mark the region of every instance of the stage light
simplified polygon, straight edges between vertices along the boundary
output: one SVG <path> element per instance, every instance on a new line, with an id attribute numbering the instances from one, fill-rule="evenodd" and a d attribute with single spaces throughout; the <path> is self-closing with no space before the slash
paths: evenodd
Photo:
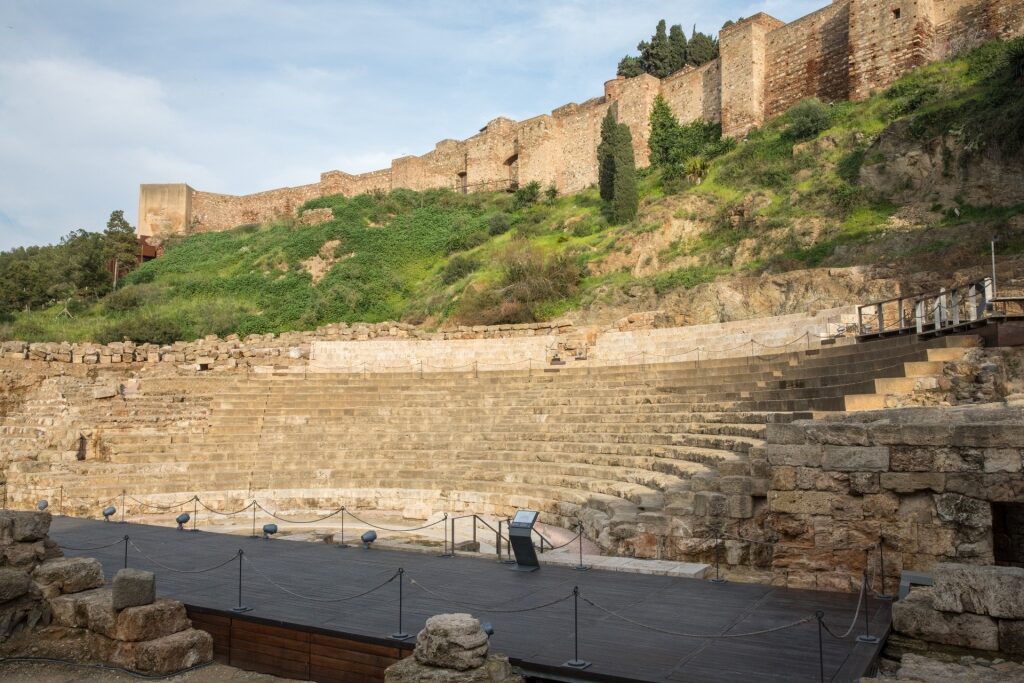
<path id="1" fill-rule="evenodd" d="M 47 509 L 48 505 L 48 501 L 46 499 L 42 499 L 38 502 L 37 506 L 38 510 L 43 511 Z"/>
<path id="2" fill-rule="evenodd" d="M 377 533 L 373 530 L 369 530 L 361 535 L 361 540 L 363 544 L 363 549 L 369 550 L 372 543 L 377 540 Z"/>
<path id="3" fill-rule="evenodd" d="M 493 625 L 489 622 L 485 622 L 481 624 L 483 630 L 489 637 L 493 635 L 495 631 L 494 630 Z"/>
<path id="4" fill-rule="evenodd" d="M 278 533 L 278 526 L 273 523 L 269 523 L 262 526 L 263 536 L 264 540 L 269 539 L 271 535 Z"/>
<path id="5" fill-rule="evenodd" d="M 188 523 L 191 519 L 190 515 L 186 511 L 177 516 L 176 521 L 179 531 L 184 530 L 184 525 Z"/>
<path id="6" fill-rule="evenodd" d="M 109 522 L 110 517 L 116 514 L 117 510 L 114 506 L 108 506 L 101 511 L 105 521 Z"/>

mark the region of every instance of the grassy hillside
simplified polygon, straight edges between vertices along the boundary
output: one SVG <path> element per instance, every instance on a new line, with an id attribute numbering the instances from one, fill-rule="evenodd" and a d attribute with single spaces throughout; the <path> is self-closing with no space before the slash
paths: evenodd
<path id="1" fill-rule="evenodd" d="M 968 170 L 979 164 L 1020 163 L 1024 146 L 1024 86 L 1011 65 L 1009 46 L 995 42 L 954 60 L 921 68 L 867 101 L 827 106 L 804 103 L 752 133 L 729 152 L 709 162 L 687 165 L 689 176 L 653 169 L 641 172 L 639 219 L 627 225 L 609 226 L 595 189 L 564 197 L 530 196 L 530 192 L 461 195 L 444 190 L 316 199 L 302 209 L 331 208 L 333 220 L 312 228 L 282 223 L 195 235 L 170 243 L 164 256 L 131 273 L 121 289 L 99 300 L 71 302 L 72 318 L 61 314 L 65 302 L 19 314 L 0 326 L 0 338 L 39 340 L 134 340 L 161 342 L 213 334 L 248 334 L 312 328 L 327 322 L 401 320 L 437 327 L 450 323 L 484 324 L 548 319 L 638 290 L 662 296 L 718 278 L 805 268 L 895 262 L 909 269 L 981 262 L 990 235 L 1002 233 L 1001 254 L 1024 253 L 1024 203 L 975 204 L 954 190 Z M 898 169 L 894 152 L 928 148 L 949 164 L 938 185 L 918 188 L 884 180 Z"/>

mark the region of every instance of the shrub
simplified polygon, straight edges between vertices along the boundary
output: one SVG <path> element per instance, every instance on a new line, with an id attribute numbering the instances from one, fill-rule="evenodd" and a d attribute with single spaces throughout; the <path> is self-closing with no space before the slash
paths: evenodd
<path id="1" fill-rule="evenodd" d="M 859 181 L 860 171 L 865 159 L 865 152 L 862 148 L 850 152 L 841 157 L 837 164 L 836 172 L 839 177 L 848 183 L 855 184 Z"/>
<path id="2" fill-rule="evenodd" d="M 179 320 L 168 315 L 135 315 L 111 322 L 98 333 L 96 340 L 100 343 L 106 343 L 128 339 L 136 343 L 147 343 L 165 345 L 195 336 L 189 333 L 188 327 Z"/>
<path id="3" fill-rule="evenodd" d="M 1003 56 L 1003 65 L 1010 79 L 1020 85 L 1024 86 L 1024 36 L 1013 40 L 1007 43 Z"/>
<path id="4" fill-rule="evenodd" d="M 511 227 L 508 215 L 504 213 L 498 213 L 491 216 L 488 223 L 488 231 L 490 235 L 495 236 L 506 233 Z"/>
<path id="5" fill-rule="evenodd" d="M 444 284 L 449 285 L 454 283 L 473 272 L 478 268 L 479 264 L 475 259 L 467 255 L 457 254 L 451 258 L 441 272 L 441 279 Z"/>
<path id="6" fill-rule="evenodd" d="M 546 189 L 544 193 L 545 194 L 545 198 L 548 204 L 554 204 L 559 194 L 558 190 L 555 184 L 552 182 Z"/>
<path id="7" fill-rule="evenodd" d="M 539 181 L 532 181 L 517 189 L 514 194 L 513 209 L 521 209 L 536 204 L 540 197 L 541 187 Z"/>
<path id="8" fill-rule="evenodd" d="M 106 296 L 103 300 L 104 309 L 109 312 L 123 312 L 136 309 L 148 303 L 157 301 L 163 293 L 163 288 L 148 284 L 132 284 L 123 287 Z"/>
<path id="9" fill-rule="evenodd" d="M 795 142 L 806 140 L 815 137 L 830 126 L 830 115 L 828 107 L 819 100 L 812 98 L 801 101 L 786 113 L 787 125 L 783 133 L 788 140 Z"/>

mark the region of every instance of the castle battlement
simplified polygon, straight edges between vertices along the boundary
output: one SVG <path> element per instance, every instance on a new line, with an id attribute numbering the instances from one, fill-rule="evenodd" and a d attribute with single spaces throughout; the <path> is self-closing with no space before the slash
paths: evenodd
<path id="1" fill-rule="evenodd" d="M 993 39 L 1024 35 L 1024 0 L 835 0 L 829 5 L 787 24 L 762 12 L 719 31 L 720 57 L 700 67 L 687 67 L 662 79 L 647 75 L 614 79 L 604 83 L 604 95 L 581 103 L 570 103 L 520 122 L 503 117 L 495 118 L 466 140 L 442 140 L 427 154 L 396 158 L 388 168 L 361 174 L 326 171 L 317 183 L 238 196 L 197 191 L 185 184 L 141 184 L 138 226 L 140 235 L 155 236 L 225 230 L 241 224 L 263 222 L 290 215 L 307 200 L 332 194 L 355 195 L 398 188 L 417 190 L 448 188 L 463 192 L 512 189 L 532 181 L 555 186 L 563 193 L 579 191 L 597 182 L 597 149 L 601 121 L 610 105 L 617 105 L 619 119 L 631 128 L 637 165 L 648 165 L 649 112 L 656 96 L 662 96 L 683 122 L 700 119 L 721 123 L 725 135 L 740 137 L 805 98 L 816 97 L 825 101 L 860 100 L 892 83 L 907 71 Z"/>

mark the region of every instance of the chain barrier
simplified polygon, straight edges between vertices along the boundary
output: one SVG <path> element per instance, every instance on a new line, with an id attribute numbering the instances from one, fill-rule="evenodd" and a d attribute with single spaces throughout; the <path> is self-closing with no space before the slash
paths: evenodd
<path id="1" fill-rule="evenodd" d="M 295 520 L 287 518 L 269 510 L 255 500 L 250 505 L 254 504 L 262 511 L 274 518 L 287 523 L 298 524 L 310 524 L 320 522 L 335 516 L 347 510 L 343 505 L 329 514 L 310 520 Z"/>
<path id="2" fill-rule="evenodd" d="M 188 499 L 175 504 L 163 506 L 144 502 L 128 494 L 127 499 L 132 501 L 140 506 L 153 509 L 160 511 L 168 511 L 173 510 L 191 502 L 198 500 L 198 496 L 194 496 Z M 111 500 L 116 500 L 116 498 Z"/>
<path id="3" fill-rule="evenodd" d="M 480 604 L 457 600 L 441 594 L 439 592 L 429 589 L 414 579 L 410 579 L 410 584 L 415 586 L 426 593 L 440 600 L 490 613 L 501 613 L 506 614 L 527 612 L 540 610 L 568 600 L 574 597 L 572 593 L 542 604 L 525 608 L 520 608 L 512 609 L 486 606 Z"/>
<path id="4" fill-rule="evenodd" d="M 580 599 L 595 608 L 604 613 L 641 628 L 669 635 L 691 638 L 715 640 L 720 639 L 731 639 L 752 637 L 787 630 L 815 620 L 816 616 L 810 615 L 793 622 L 762 630 L 732 634 L 700 634 L 680 632 L 653 626 L 637 621 L 604 607 L 581 595 Z"/>
<path id="5" fill-rule="evenodd" d="M 181 574 L 200 574 L 215 570 L 225 566 L 228 564 L 237 560 L 238 555 L 234 554 L 228 559 L 221 563 L 210 567 L 196 570 L 184 570 L 168 566 L 151 557 L 139 548 L 134 541 L 128 539 L 127 543 L 139 553 L 144 558 L 155 565 L 168 571 Z M 118 542 L 124 542 L 123 540 Z"/>
<path id="6" fill-rule="evenodd" d="M 287 594 L 300 599 L 321 603 L 338 603 L 353 600 L 370 594 L 393 582 L 399 575 L 399 571 L 395 570 L 387 580 L 367 590 L 360 593 L 339 598 L 320 598 L 313 596 L 304 595 L 290 590 L 275 581 L 262 571 L 251 559 L 248 555 L 242 555 L 243 560 L 247 562 L 258 575 L 277 589 Z M 236 559 L 237 556 L 231 559 Z"/>
<path id="7" fill-rule="evenodd" d="M 230 512 L 223 512 L 211 508 L 196 495 L 195 501 L 207 511 L 217 515 L 229 517 L 247 511 L 254 505 L 259 504 L 254 500 L 252 500 L 243 507 L 237 510 Z"/>
<path id="8" fill-rule="evenodd" d="M 362 519 L 354 514 L 350 511 L 346 510 L 346 514 L 359 522 L 374 529 L 393 532 L 407 532 L 416 531 L 428 528 L 447 521 L 449 519 L 447 515 L 433 522 L 421 526 L 409 528 L 391 528 L 373 524 Z"/>

